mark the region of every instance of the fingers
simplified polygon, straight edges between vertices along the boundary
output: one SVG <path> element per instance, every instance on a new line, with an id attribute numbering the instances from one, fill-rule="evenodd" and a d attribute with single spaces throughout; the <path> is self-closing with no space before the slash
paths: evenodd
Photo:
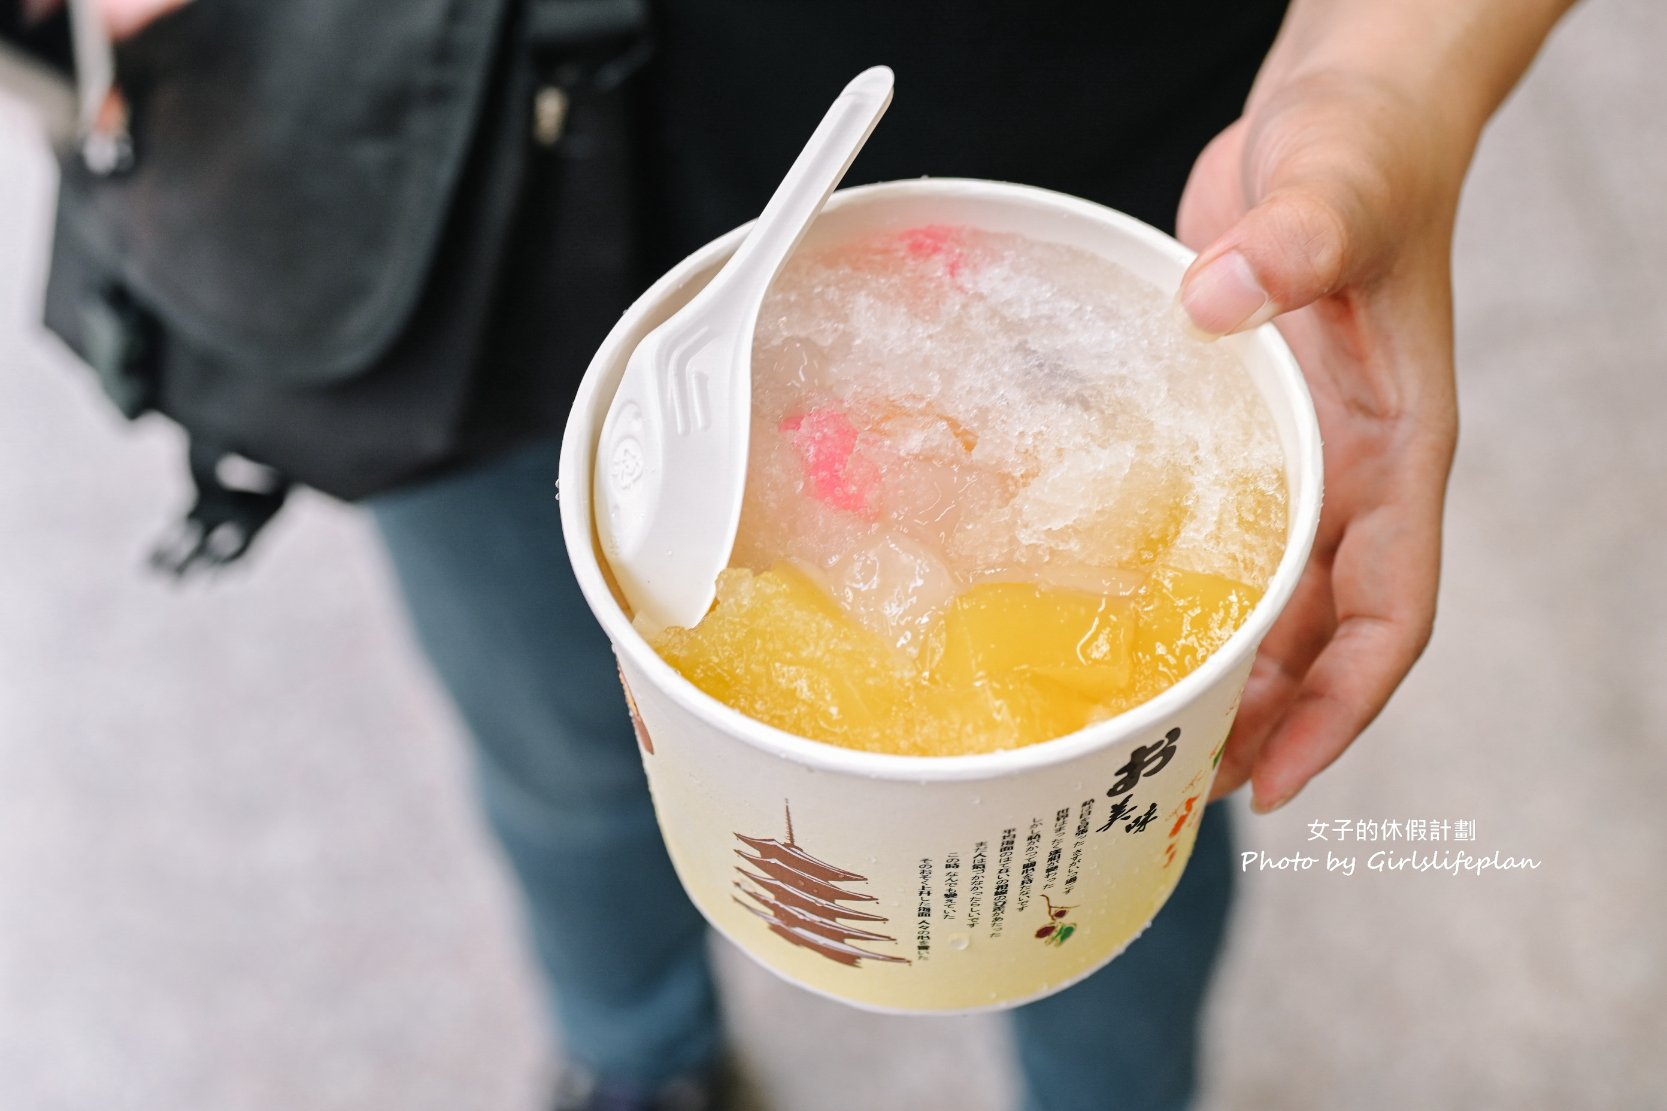
<path id="1" fill-rule="evenodd" d="M 1361 284 L 1380 274 L 1411 232 L 1407 223 L 1425 176 L 1419 126 L 1402 105 L 1368 83 L 1327 79 L 1298 84 L 1264 105 L 1243 137 L 1239 174 L 1248 210 L 1204 248 L 1182 279 L 1179 300 L 1194 324 L 1208 335 L 1223 335 L 1251 328 L 1348 286 Z"/>
<path id="2" fill-rule="evenodd" d="M 1254 663 L 1210 793 L 1211 801 L 1231 794 L 1247 782 L 1258 755 L 1272 727 L 1282 716 L 1300 684 L 1303 672 L 1289 672 L 1282 661 L 1274 657 L 1259 653 Z"/>
<path id="3" fill-rule="evenodd" d="M 1263 643 L 1255 661 L 1212 790 L 1212 798 L 1225 796 L 1245 783 L 1268 736 L 1284 714 L 1312 662 L 1336 630 L 1336 617 L 1331 595 L 1329 553 L 1317 552 L 1306 569 L 1289 604 Z"/>
<path id="4" fill-rule="evenodd" d="M 1424 632 L 1408 624 L 1360 616 L 1341 622 L 1336 636 L 1313 665 L 1276 731 L 1261 748 L 1253 774 L 1253 808 L 1263 814 L 1279 808 L 1297 794 L 1313 777 L 1333 762 L 1375 718 L 1421 653 Z"/>
<path id="5" fill-rule="evenodd" d="M 1330 180 L 1303 183 L 1278 189 L 1261 201 L 1201 254 L 1184 276 L 1178 298 L 1197 329 L 1209 335 L 1224 335 L 1253 328 L 1286 311 L 1297 309 L 1341 288 L 1352 277 L 1351 270 L 1361 253 L 1357 244 L 1364 236 L 1359 226 L 1370 218 L 1363 208 L 1349 199 L 1347 183 Z"/>
<path id="6" fill-rule="evenodd" d="M 1241 191 L 1235 187 L 1238 177 L 1238 167 L 1242 161 L 1246 121 L 1241 119 L 1216 136 L 1201 152 L 1190 173 L 1178 207 L 1176 222 L 1177 237 L 1185 244 L 1196 249 L 1203 248 L 1220 236 L 1243 214 L 1244 203 Z"/>
<path id="7" fill-rule="evenodd" d="M 1308 670 L 1284 714 L 1258 751 L 1253 772 L 1253 808 L 1266 813 L 1284 804 L 1349 746 L 1379 713 L 1422 652 L 1430 637 L 1439 567 L 1440 496 L 1437 491 L 1434 508 L 1403 502 L 1388 504 L 1354 522 L 1340 546 L 1332 577 L 1339 620 L 1334 634 Z"/>

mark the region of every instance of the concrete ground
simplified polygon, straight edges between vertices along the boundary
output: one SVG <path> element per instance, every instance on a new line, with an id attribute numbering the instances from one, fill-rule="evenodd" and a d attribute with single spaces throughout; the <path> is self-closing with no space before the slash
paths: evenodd
<path id="1" fill-rule="evenodd" d="M 546 1037 L 507 885 L 467 797 L 458 731 L 407 642 L 366 523 L 351 510 L 306 496 L 278 523 L 257 560 L 211 587 L 173 588 L 138 571 L 145 545 L 185 500 L 173 434 L 159 423 L 124 427 L 85 374 L 33 328 L 51 185 L 49 166 L 26 116 L 0 106 L 0 690 L 0 1107 L 12 1111 L 532 1111 L 547 1076 Z M 1655 1108 L 1667 1101 L 1667 883 L 1667 608 L 1661 592 L 1667 534 L 1667 66 L 1667 11 L 1653 0 L 1597 0 L 1575 12 L 1487 137 L 1461 217 L 1457 269 L 1464 437 L 1454 477 L 1440 624 L 1429 653 L 1379 724 L 1285 813 L 1240 824 L 1246 849 L 1308 851 L 1311 821 L 1470 820 L 1479 850 L 1539 858 L 1539 870 L 1482 876 L 1247 874 L 1226 968 L 1209 1016 L 1208 1109 Z M 799 1111 L 1008 1108 L 1014 1087 L 996 1021 L 882 1019 L 847 1010 L 777 982 L 730 951 L 719 954 L 741 1046 L 768 1106 Z"/>

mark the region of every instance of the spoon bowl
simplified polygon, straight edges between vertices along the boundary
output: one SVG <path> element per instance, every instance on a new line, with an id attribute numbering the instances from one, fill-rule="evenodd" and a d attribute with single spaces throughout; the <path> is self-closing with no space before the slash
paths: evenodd
<path id="1" fill-rule="evenodd" d="M 767 290 L 890 103 L 894 81 L 891 69 L 879 65 L 861 73 L 835 100 L 736 253 L 696 298 L 644 338 L 631 355 L 601 431 L 593 480 L 598 538 L 622 593 L 647 631 L 697 624 L 713 603 L 717 575 L 729 562 L 739 524 L 750 445 L 751 351 L 756 320 Z"/>

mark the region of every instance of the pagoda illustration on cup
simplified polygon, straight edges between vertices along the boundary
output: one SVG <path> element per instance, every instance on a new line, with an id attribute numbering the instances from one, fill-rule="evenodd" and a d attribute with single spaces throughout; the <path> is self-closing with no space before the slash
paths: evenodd
<path id="1" fill-rule="evenodd" d="M 790 806 L 785 806 L 786 841 L 733 834 L 745 846 L 734 851 L 743 862 L 735 867 L 741 878 L 733 883 L 743 897 L 732 896 L 743 908 L 767 922 L 770 930 L 790 943 L 807 948 L 841 964 L 857 968 L 862 960 L 909 964 L 907 959 L 858 947 L 855 943 L 896 942 L 894 937 L 846 923 L 853 922 L 885 924 L 887 917 L 841 904 L 877 901 L 873 895 L 845 889 L 848 884 L 868 882 L 867 876 L 831 865 L 808 854 L 795 841 Z"/>

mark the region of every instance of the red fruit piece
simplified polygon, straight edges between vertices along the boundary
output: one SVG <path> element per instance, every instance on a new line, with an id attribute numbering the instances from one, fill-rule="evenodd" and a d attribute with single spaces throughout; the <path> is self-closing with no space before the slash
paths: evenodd
<path id="1" fill-rule="evenodd" d="M 938 258 L 942 260 L 947 275 L 953 281 L 957 281 L 965 263 L 965 257 L 959 246 L 962 230 L 952 225 L 927 225 L 909 229 L 898 234 L 907 255 L 915 259 L 925 259 Z"/>
<path id="2" fill-rule="evenodd" d="M 869 500 L 880 480 L 879 468 L 858 451 L 859 430 L 842 411 L 830 408 L 819 408 L 783 420 L 779 427 L 791 440 L 799 455 L 810 492 L 818 499 L 836 508 L 865 515 L 869 514 Z"/>
<path id="3" fill-rule="evenodd" d="M 909 255 L 919 258 L 936 256 L 950 249 L 959 237 L 959 229 L 950 225 L 925 225 L 907 229 L 899 233 L 899 238 Z"/>
<path id="4" fill-rule="evenodd" d="M 1056 919 L 1063 919 L 1071 908 L 1060 908 L 1053 911 L 1052 917 Z"/>
<path id="5" fill-rule="evenodd" d="M 1035 933 L 1035 937 L 1040 938 L 1046 938 L 1053 933 L 1055 929 L 1054 925 L 1051 924 L 1040 927 Z"/>

